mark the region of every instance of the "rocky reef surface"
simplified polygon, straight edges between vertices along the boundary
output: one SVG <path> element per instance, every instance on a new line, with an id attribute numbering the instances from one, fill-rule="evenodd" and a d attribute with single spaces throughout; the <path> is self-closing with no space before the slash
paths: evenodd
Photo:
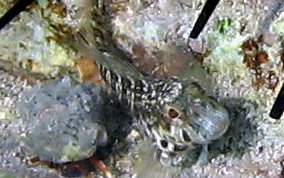
<path id="1" fill-rule="evenodd" d="M 150 0 L 130 1 L 118 0 L 109 2 L 112 9 L 112 21 L 114 36 L 119 47 L 131 56 L 131 63 L 144 74 L 159 77 L 189 77 L 194 76 L 208 92 L 212 94 L 228 109 L 232 123 L 224 137 L 209 146 L 209 158 L 208 163 L 203 165 L 195 164 L 181 168 L 171 167 L 164 167 L 157 162 L 151 142 L 133 125 L 129 126 L 128 135 L 119 143 L 112 146 L 118 151 L 103 159 L 107 165 L 117 177 L 236 177 L 277 177 L 283 175 L 284 142 L 283 117 L 277 121 L 269 118 L 268 113 L 278 92 L 284 80 L 283 34 L 284 16 L 283 1 L 247 1 L 243 0 L 231 1 L 221 1 L 206 27 L 198 39 L 188 39 L 190 31 L 206 0 L 188 2 L 184 0 Z M 18 136 L 25 136 L 26 131 L 24 125 L 15 124 L 16 116 L 14 111 L 19 94 L 24 90 L 26 83 L 19 79 L 31 75 L 58 78 L 64 74 L 74 74 L 74 60 L 76 56 L 61 37 L 70 35 L 89 19 L 84 10 L 89 1 L 50 1 L 40 0 L 38 6 L 30 8 L 7 26 L 0 33 L 0 67 L 13 75 L 1 71 L 0 102 L 1 143 L 0 148 L 0 170 L 12 176 L 49 177 L 61 177 L 61 172 L 44 165 L 31 167 L 26 164 L 25 160 L 35 153 Z M 188 52 L 188 44 L 199 54 L 195 56 Z M 3 5 L 0 10 L 0 15 L 12 6 Z M 12 66 L 13 70 L 7 70 L 7 62 Z M 206 76 L 201 68 L 205 69 L 210 77 Z M 9 0 L 0 3 L 15 2 Z M 35 77 L 35 81 L 41 78 Z"/>

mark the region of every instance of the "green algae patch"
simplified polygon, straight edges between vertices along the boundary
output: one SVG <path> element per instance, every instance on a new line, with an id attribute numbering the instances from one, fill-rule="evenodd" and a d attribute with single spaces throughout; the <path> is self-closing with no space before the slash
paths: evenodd
<path id="1" fill-rule="evenodd" d="M 80 146 L 78 145 L 76 145 L 71 142 L 70 142 L 62 149 L 62 153 L 61 160 L 75 160 L 79 158 L 77 157 L 82 157 L 79 155 L 82 155 L 82 151 Z"/>

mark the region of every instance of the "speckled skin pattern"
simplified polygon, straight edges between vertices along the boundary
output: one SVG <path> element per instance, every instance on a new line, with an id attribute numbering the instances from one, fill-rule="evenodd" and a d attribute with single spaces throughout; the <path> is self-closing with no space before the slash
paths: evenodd
<path id="1" fill-rule="evenodd" d="M 79 47 L 86 47 L 85 51 L 89 53 L 90 57 L 94 58 L 99 68 L 102 77 L 110 88 L 117 93 L 122 101 L 126 101 L 132 113 L 137 116 L 144 127 L 148 135 L 152 138 L 160 153 L 158 154 L 162 163 L 166 165 L 176 165 L 185 160 L 181 154 L 184 151 L 192 151 L 196 145 L 207 145 L 213 140 L 220 138 L 226 131 L 230 123 L 227 111 L 213 99 L 207 96 L 198 83 L 190 79 L 156 79 L 152 77 L 144 76 L 127 61 L 127 56 L 120 52 L 112 43 L 110 34 L 98 36 L 95 34 L 107 34 L 103 32 L 109 31 L 108 26 L 94 26 L 89 29 L 84 29 L 79 33 L 77 41 L 81 42 Z M 99 1 L 93 8 L 107 5 Z M 99 22 L 100 16 L 96 13 L 94 20 Z M 101 39 L 95 40 L 93 36 Z M 102 30 L 102 32 L 97 32 L 97 30 Z"/>
<path id="2" fill-rule="evenodd" d="M 184 151 L 192 151 L 196 145 L 207 145 L 213 140 L 220 138 L 226 131 L 230 123 L 227 111 L 213 99 L 206 96 L 198 84 L 192 81 L 172 79 L 162 80 L 157 80 L 145 77 L 138 80 L 127 75 L 123 75 L 123 72 L 116 72 L 117 68 L 111 69 L 103 63 L 100 67 L 102 76 L 106 82 L 107 85 L 117 92 L 121 100 L 127 102 L 132 112 L 138 117 L 140 122 L 144 125 L 146 132 L 154 141 L 160 152 L 159 155 L 161 162 L 166 165 L 175 165 L 187 159 L 179 155 Z"/>

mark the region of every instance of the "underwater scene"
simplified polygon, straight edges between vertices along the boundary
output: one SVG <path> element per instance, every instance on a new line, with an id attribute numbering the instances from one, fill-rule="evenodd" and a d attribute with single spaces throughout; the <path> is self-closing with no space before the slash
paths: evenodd
<path id="1" fill-rule="evenodd" d="M 284 85 L 284 2 L 280 0 L 234 0 L 106 0 L 0 0 L 0 178 L 35 177 L 41 178 L 74 177 L 161 178 L 222 177 L 226 178 L 253 177 L 284 177 Z"/>

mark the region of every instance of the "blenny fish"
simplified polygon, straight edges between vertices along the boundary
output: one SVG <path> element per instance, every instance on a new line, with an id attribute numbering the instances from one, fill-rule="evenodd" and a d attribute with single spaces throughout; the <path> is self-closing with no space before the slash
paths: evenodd
<path id="1" fill-rule="evenodd" d="M 138 70 L 125 60 L 128 56 L 124 55 L 119 49 L 114 47 L 111 34 L 107 29 L 107 22 L 98 21 L 105 19 L 102 14 L 94 14 L 94 24 L 88 29 L 82 29 L 76 37 L 79 48 L 83 49 L 82 54 L 87 55 L 94 59 L 100 71 L 102 78 L 110 89 L 117 93 L 121 101 L 126 101 L 132 113 L 144 127 L 146 132 L 153 140 L 158 150 L 160 161 L 166 165 L 174 165 L 178 164 L 185 159 L 182 153 L 193 150 L 198 145 L 206 146 L 211 142 L 221 137 L 226 131 L 229 125 L 229 115 L 225 108 L 220 105 L 216 100 L 206 95 L 204 91 L 197 82 L 191 79 L 180 79 L 176 78 L 166 79 L 159 79 L 142 75 Z M 106 3 L 102 1 L 100 5 L 95 5 L 94 9 L 101 7 Z"/>

